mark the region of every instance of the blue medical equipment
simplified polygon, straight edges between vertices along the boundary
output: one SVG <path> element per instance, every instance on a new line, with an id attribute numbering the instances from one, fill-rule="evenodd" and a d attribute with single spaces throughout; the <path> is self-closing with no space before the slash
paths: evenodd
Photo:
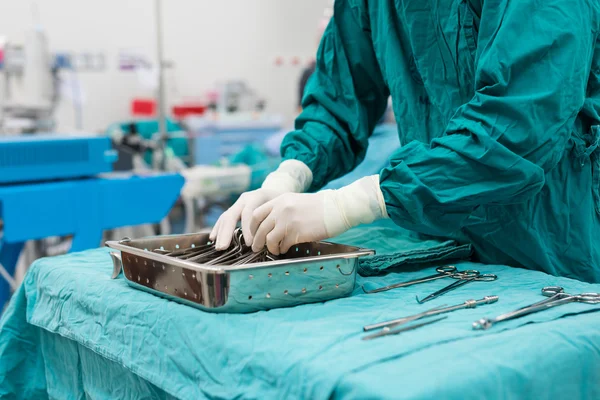
<path id="1" fill-rule="evenodd" d="M 137 175 L 126 173 L 103 173 L 111 171 L 114 154 L 110 146 L 110 139 L 97 137 L 53 137 L 39 136 L 9 138 L 0 140 L 0 222 L 2 229 L 0 240 L 0 271 L 5 279 L 0 279 L 0 310 L 9 297 L 11 278 L 21 251 L 26 241 L 42 239 L 47 237 L 74 235 L 70 252 L 80 251 L 99 246 L 104 230 L 149 223 L 156 223 L 164 218 L 177 198 L 184 182 L 180 175 L 152 173 Z"/>
<path id="2" fill-rule="evenodd" d="M 0 137 L 0 184 L 10 184 L 35 181 L 44 181 L 56 179 L 68 179 L 84 177 L 112 171 L 112 164 L 116 159 L 116 153 L 111 147 L 110 139 L 102 137 L 77 137 L 46 135 L 19 136 Z"/>
<path id="3" fill-rule="evenodd" d="M 262 120 L 226 121 L 211 121 L 203 118 L 195 117 L 186 118 L 185 124 L 190 133 L 193 144 L 192 148 L 193 152 L 192 160 L 195 165 L 204 165 L 217 163 L 222 159 L 237 153 L 247 146 L 255 144 L 262 144 L 270 137 L 283 129 L 282 121 L 277 118 L 266 119 Z"/>
<path id="4" fill-rule="evenodd" d="M 118 137 L 121 135 L 137 135 L 145 141 L 151 141 L 159 135 L 159 124 L 157 119 L 148 119 L 144 120 L 127 121 L 113 124 L 108 127 L 106 134 L 113 139 L 119 138 L 119 141 L 127 141 Z M 166 122 L 167 135 L 166 146 L 172 154 L 185 162 L 189 162 L 189 154 L 188 137 L 182 126 L 177 122 L 171 119 L 167 119 Z M 143 149 L 144 160 L 148 165 L 152 165 L 152 153 L 150 148 Z"/>

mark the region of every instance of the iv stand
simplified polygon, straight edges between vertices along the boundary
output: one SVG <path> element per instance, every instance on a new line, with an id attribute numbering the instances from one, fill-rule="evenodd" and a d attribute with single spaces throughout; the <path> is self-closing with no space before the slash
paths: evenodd
<path id="1" fill-rule="evenodd" d="M 161 0 L 155 0 L 156 36 L 157 65 L 158 79 L 157 103 L 158 113 L 158 127 L 159 134 L 158 147 L 156 150 L 159 156 L 158 163 L 154 160 L 154 169 L 165 170 L 166 166 L 166 147 L 167 135 L 166 112 L 165 86 L 164 71 L 165 62 L 164 61 L 163 46 Z"/>

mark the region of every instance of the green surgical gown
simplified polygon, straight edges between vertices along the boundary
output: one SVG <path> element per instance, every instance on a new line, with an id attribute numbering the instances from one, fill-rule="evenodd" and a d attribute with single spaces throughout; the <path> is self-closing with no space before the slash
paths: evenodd
<path id="1" fill-rule="evenodd" d="M 287 135 L 282 145 L 283 158 L 303 161 L 314 173 L 313 190 L 353 169 L 363 159 L 369 137 L 391 97 L 402 144 L 379 175 L 389 217 L 398 225 L 428 235 L 453 238 L 472 243 L 480 261 L 528 268 L 593 282 L 600 282 L 600 86 L 599 3 L 594 0 L 336 0 L 333 18 L 325 33 L 318 52 L 316 70 L 304 92 L 303 111 L 296 121 L 296 130 Z"/>

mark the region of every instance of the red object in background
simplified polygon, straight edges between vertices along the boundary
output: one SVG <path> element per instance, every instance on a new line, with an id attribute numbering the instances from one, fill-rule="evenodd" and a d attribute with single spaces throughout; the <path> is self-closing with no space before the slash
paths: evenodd
<path id="1" fill-rule="evenodd" d="M 131 105 L 131 112 L 133 116 L 156 116 L 156 104 L 155 100 L 151 99 L 133 99 Z"/>
<path id="2" fill-rule="evenodd" d="M 192 115 L 203 115 L 207 109 L 207 106 L 202 104 L 182 104 L 173 106 L 172 111 L 173 114 L 176 119 L 181 119 L 187 116 Z"/>

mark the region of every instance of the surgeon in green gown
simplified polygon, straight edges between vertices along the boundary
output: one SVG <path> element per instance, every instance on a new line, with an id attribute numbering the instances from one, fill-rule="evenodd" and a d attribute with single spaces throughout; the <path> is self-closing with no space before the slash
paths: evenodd
<path id="1" fill-rule="evenodd" d="M 600 23 L 600 2 L 586 0 L 336 0 L 333 17 L 320 44 L 315 71 L 305 91 L 302 114 L 296 120 L 296 130 L 287 135 L 281 147 L 284 161 L 259 190 L 245 193 L 219 220 L 211 234 L 220 249 L 229 246 L 234 228 L 240 220 L 246 242 L 256 250 L 266 247 L 274 253 L 284 253 L 294 244 L 333 237 L 357 225 L 389 217 L 399 226 L 420 233 L 471 243 L 480 262 L 529 268 L 592 282 L 600 282 Z M 366 177 L 338 190 L 318 191 L 328 182 L 349 172 L 361 162 L 375 125 L 383 113 L 390 95 L 402 144 L 379 175 Z"/>

